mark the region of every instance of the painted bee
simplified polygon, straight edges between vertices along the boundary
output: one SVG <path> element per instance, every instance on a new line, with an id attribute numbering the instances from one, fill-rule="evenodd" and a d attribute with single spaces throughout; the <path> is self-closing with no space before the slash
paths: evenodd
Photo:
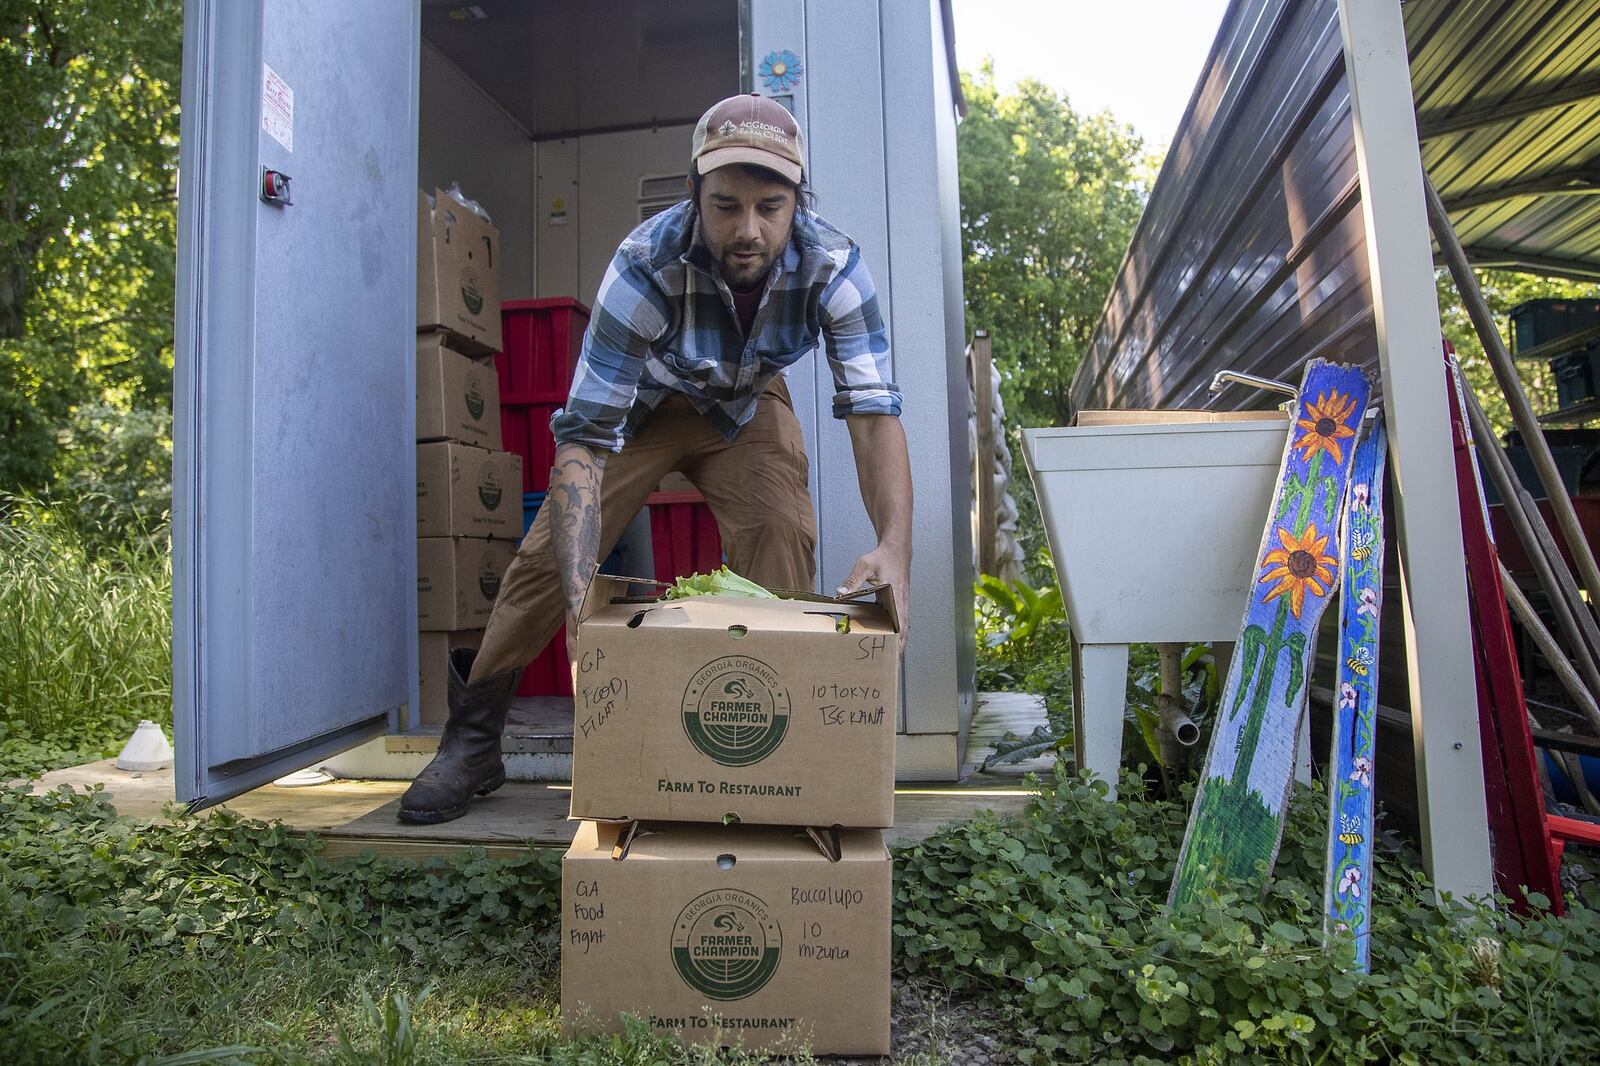
<path id="1" fill-rule="evenodd" d="M 1364 840 L 1363 834 L 1359 832 L 1360 823 L 1357 818 L 1347 815 L 1340 815 L 1340 830 L 1337 835 L 1337 839 L 1346 846 L 1353 847 L 1361 844 Z"/>
<path id="2" fill-rule="evenodd" d="M 1366 646 L 1355 649 L 1355 653 L 1346 659 L 1345 664 L 1352 672 L 1359 676 L 1364 677 L 1369 675 L 1372 662 L 1372 650 Z"/>
<path id="3" fill-rule="evenodd" d="M 1367 531 L 1359 531 L 1356 536 L 1356 542 L 1351 551 L 1352 558 L 1356 561 L 1364 561 L 1371 556 L 1373 549 L 1374 535 Z"/>

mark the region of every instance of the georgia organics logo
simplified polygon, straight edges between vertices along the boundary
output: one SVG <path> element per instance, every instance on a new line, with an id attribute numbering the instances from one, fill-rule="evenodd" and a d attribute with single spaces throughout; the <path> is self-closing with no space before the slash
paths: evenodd
<path id="1" fill-rule="evenodd" d="M 462 268 L 460 277 L 461 281 L 460 290 L 463 302 L 470 315 L 476 316 L 481 312 L 484 304 L 484 297 L 478 281 L 477 273 L 472 266 L 467 265 Z"/>
<path id="2" fill-rule="evenodd" d="M 485 412 L 486 406 L 478 370 L 469 370 L 465 380 L 464 398 L 468 413 L 474 421 L 480 420 Z"/>
<path id="3" fill-rule="evenodd" d="M 486 460 L 480 466 L 478 473 L 477 489 L 480 501 L 487 510 L 493 511 L 498 507 L 503 497 L 503 492 L 493 460 Z"/>
<path id="4" fill-rule="evenodd" d="M 683 696 L 681 711 L 685 731 L 693 746 L 716 762 L 729 768 L 753 765 L 771 754 L 783 741 L 790 715 L 790 696 L 773 669 L 760 661 L 746 656 L 730 656 L 711 661 L 693 674 Z"/>
<path id="5" fill-rule="evenodd" d="M 479 589 L 486 600 L 494 600 L 497 596 L 501 581 L 501 577 L 494 551 L 486 551 L 481 555 L 478 576 Z"/>
<path id="6" fill-rule="evenodd" d="M 674 925 L 672 943 L 673 964 L 681 978 L 694 989 L 711 999 L 725 1001 L 745 998 L 762 988 L 778 969 L 781 952 L 781 929 L 764 901 L 747 892 L 734 889 L 716 889 L 693 899 L 680 913 Z"/>

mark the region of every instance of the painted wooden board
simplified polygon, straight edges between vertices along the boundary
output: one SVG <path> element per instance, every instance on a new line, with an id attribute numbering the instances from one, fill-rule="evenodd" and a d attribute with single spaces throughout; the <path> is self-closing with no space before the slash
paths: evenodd
<path id="1" fill-rule="evenodd" d="M 1381 419 L 1357 446 L 1344 516 L 1337 686 L 1329 765 L 1329 835 L 1325 887 L 1324 938 L 1354 937 L 1356 967 L 1366 973 L 1369 963 L 1375 801 L 1374 784 L 1379 638 L 1383 580 L 1383 485 L 1387 440 Z"/>
<path id="2" fill-rule="evenodd" d="M 1315 360 L 1307 363 L 1258 557 L 1256 584 L 1246 609 L 1169 898 L 1174 906 L 1198 900 L 1213 877 L 1238 883 L 1254 876 L 1260 863 L 1270 872 L 1280 844 L 1284 811 L 1292 783 L 1299 726 L 1308 693 L 1306 684 L 1318 622 L 1332 594 L 1338 561 L 1328 549 L 1334 541 L 1358 431 L 1371 387 L 1360 368 Z"/>

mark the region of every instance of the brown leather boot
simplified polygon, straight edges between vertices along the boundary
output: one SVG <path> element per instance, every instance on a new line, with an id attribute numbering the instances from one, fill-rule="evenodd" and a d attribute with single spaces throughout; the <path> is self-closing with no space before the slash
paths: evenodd
<path id="1" fill-rule="evenodd" d="M 414 823 L 439 823 L 463 816 L 473 795 L 488 795 L 507 780 L 500 745 L 510 702 L 522 671 L 518 668 L 467 684 L 476 650 L 461 648 L 449 651 L 448 718 L 436 756 L 417 776 L 400 801 L 399 820 Z"/>

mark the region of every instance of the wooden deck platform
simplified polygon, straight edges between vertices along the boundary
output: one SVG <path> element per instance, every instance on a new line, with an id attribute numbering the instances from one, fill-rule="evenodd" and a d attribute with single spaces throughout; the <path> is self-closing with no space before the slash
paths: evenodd
<path id="1" fill-rule="evenodd" d="M 493 795 L 476 800 L 466 816 L 439 826 L 418 826 L 399 823 L 396 812 L 407 781 L 336 780 L 308 787 L 264 786 L 228 802 L 225 807 L 247 818 L 279 821 L 299 832 L 315 832 L 325 840 L 329 858 L 347 857 L 367 851 L 382 855 L 424 858 L 480 846 L 490 854 L 509 855 L 533 846 L 567 847 L 577 827 L 567 816 L 569 785 L 557 783 L 510 781 Z M 895 795 L 896 826 L 886 834 L 891 841 L 920 841 L 948 822 L 967 820 L 983 809 L 1015 814 L 1025 807 L 1031 794 L 1023 777 L 1028 771 L 1047 771 L 1050 759 L 979 773 L 977 767 L 1007 731 L 1025 735 L 1045 719 L 1042 701 L 1022 693 L 983 694 L 970 731 L 967 762 L 960 783 L 900 784 Z M 172 770 L 139 774 L 119 771 L 109 759 L 48 773 L 35 782 L 35 789 L 102 785 L 120 815 L 143 819 L 159 818 L 174 795 Z"/>

